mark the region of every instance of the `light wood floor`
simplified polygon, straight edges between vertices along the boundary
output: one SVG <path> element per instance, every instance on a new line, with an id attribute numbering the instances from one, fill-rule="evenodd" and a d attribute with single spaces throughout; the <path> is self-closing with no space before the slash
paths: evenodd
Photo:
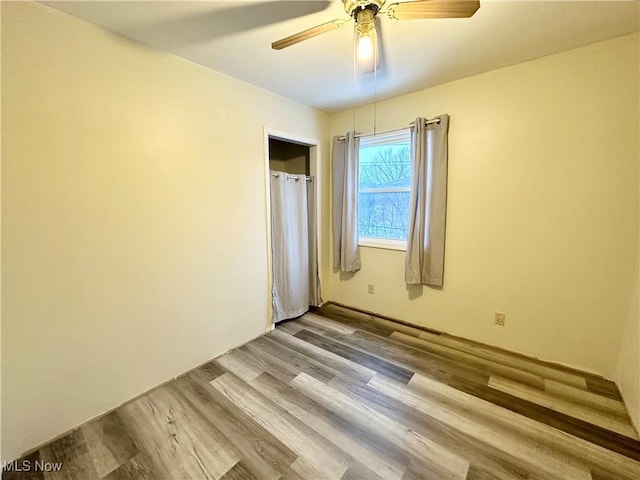
<path id="1" fill-rule="evenodd" d="M 614 384 L 603 379 L 437 333 L 420 330 L 332 305 L 279 325 L 276 330 L 205 365 L 38 450 L 27 459 L 64 463 L 59 473 L 33 474 L 28 478 L 93 479 L 302 479 L 470 479 L 586 479 L 601 480 L 640 479 L 640 443 Z M 28 477 L 14 472 L 5 472 L 3 479 Z"/>

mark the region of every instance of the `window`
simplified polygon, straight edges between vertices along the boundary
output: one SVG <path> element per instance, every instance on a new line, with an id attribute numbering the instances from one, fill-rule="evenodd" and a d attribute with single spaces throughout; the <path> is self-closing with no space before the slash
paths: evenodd
<path id="1" fill-rule="evenodd" d="M 360 141 L 359 160 L 359 188 L 358 192 L 359 210 L 358 224 L 360 245 L 405 250 L 406 246 L 410 207 L 410 193 L 412 173 L 410 150 L 410 131 L 407 129 L 400 132 L 382 135 L 362 137 Z"/>

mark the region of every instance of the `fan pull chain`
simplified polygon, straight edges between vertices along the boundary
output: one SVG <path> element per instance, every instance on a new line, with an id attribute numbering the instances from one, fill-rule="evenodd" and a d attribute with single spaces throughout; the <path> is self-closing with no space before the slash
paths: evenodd
<path id="1" fill-rule="evenodd" d="M 353 97 L 352 101 L 353 109 L 353 132 L 355 136 L 356 130 L 356 90 L 357 62 L 357 47 L 358 37 L 357 32 L 354 24 L 353 47 Z"/>

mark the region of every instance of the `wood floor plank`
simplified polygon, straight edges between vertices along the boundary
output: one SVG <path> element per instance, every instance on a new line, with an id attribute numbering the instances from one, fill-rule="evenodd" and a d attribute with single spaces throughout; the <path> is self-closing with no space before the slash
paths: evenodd
<path id="1" fill-rule="evenodd" d="M 423 327 L 425 330 L 416 328 L 411 326 L 396 322 L 391 321 L 387 319 L 379 317 L 374 315 L 371 321 L 375 324 L 379 326 L 410 335 L 414 336 L 418 336 L 426 330 L 432 330 Z M 438 335 L 438 332 L 432 331 L 432 334 Z"/>
<path id="2" fill-rule="evenodd" d="M 324 384 L 303 373 L 292 381 L 291 385 L 300 390 L 301 392 L 339 415 L 347 415 L 362 427 L 371 429 L 373 434 L 384 435 L 387 440 L 411 454 L 415 459 L 425 463 L 425 467 L 437 469 L 443 478 L 456 479 L 465 479 L 469 464 L 465 459 L 453 454 L 439 445 L 396 422 L 348 396 L 328 387 Z"/>
<path id="3" fill-rule="evenodd" d="M 418 327 L 392 320 L 379 315 L 369 314 L 330 303 L 322 307 L 319 312 L 323 315 L 337 315 L 342 319 L 351 320 L 355 318 L 360 326 L 371 324 L 382 330 L 382 334 L 386 336 L 391 332 L 396 331 L 417 337 L 422 333 L 427 332 L 437 335 L 442 333 L 424 326 Z"/>
<path id="4" fill-rule="evenodd" d="M 309 479 L 332 479 L 337 478 L 328 474 L 317 465 L 305 456 L 300 456 L 292 463 L 291 468 L 300 478 Z M 345 465 L 346 470 L 348 470 L 348 466 Z"/>
<path id="5" fill-rule="evenodd" d="M 387 376 L 403 383 L 407 383 L 413 375 L 413 372 L 397 366 L 393 364 L 377 358 L 376 357 L 327 338 L 302 329 L 295 337 L 330 351 L 347 359 L 375 371 L 379 374 Z"/>
<path id="6" fill-rule="evenodd" d="M 90 457 L 86 454 L 77 457 L 70 461 L 62 462 L 62 466 L 60 470 L 53 470 L 49 472 L 44 472 L 43 476 L 45 480 L 68 480 L 84 478 L 98 478 L 98 475 L 95 471 Z M 41 458 L 44 463 L 55 463 L 55 458 L 45 445 L 41 450 Z"/>
<path id="7" fill-rule="evenodd" d="M 346 376 L 352 378 L 356 381 L 367 381 L 377 373 L 374 370 L 370 369 L 334 353 L 300 339 L 294 336 L 283 333 L 279 328 L 267 335 L 272 338 L 291 349 L 303 354 L 312 359 L 317 361 Z M 285 382 L 288 383 L 293 377 Z"/>
<path id="8" fill-rule="evenodd" d="M 544 377 L 548 373 L 553 378 L 578 388 L 586 389 L 586 379 L 590 378 L 594 384 L 594 389 L 604 381 L 606 389 L 611 389 L 611 383 L 596 376 L 578 371 L 572 368 L 557 364 L 551 364 L 535 358 L 525 356 L 496 347 L 478 343 L 431 329 L 425 326 L 413 326 L 386 318 L 350 309 L 337 304 L 330 303 L 320 309 L 319 313 L 332 315 L 339 314 L 340 319 L 348 322 L 356 320 L 361 325 L 372 323 L 381 327 L 416 337 L 428 338 L 437 343 L 452 346 L 457 345 L 461 350 L 481 356 L 486 355 L 487 359 L 500 361 L 504 359 L 506 365 L 513 365 L 514 361 L 524 370 Z M 619 393 L 615 387 L 609 392 L 615 398 L 619 399 Z M 467 350 L 470 346 L 472 350 Z M 385 336 L 389 334 L 385 332 Z"/>
<path id="9" fill-rule="evenodd" d="M 455 375 L 459 378 L 463 378 L 471 383 L 484 385 L 488 384 L 489 374 L 485 370 L 457 361 L 453 360 L 435 353 L 425 352 L 402 343 L 394 341 L 391 337 L 381 337 L 365 332 L 357 332 L 349 336 L 328 332 L 329 337 L 349 346 L 374 355 L 379 358 L 404 368 L 410 371 L 419 372 L 432 378 L 445 382 Z"/>
<path id="10" fill-rule="evenodd" d="M 464 352 L 458 351 L 439 345 L 430 343 L 423 339 L 414 337 L 398 332 L 394 332 L 390 337 L 407 344 L 426 351 L 437 353 L 458 361 L 467 363 L 485 369 L 489 372 L 509 378 L 534 387 L 540 389 L 544 388 L 543 378 L 538 375 L 533 374 L 505 365 L 469 354 Z"/>
<path id="11" fill-rule="evenodd" d="M 304 328 L 295 320 L 290 320 L 288 321 L 284 321 L 277 324 L 276 327 L 279 331 L 289 333 L 287 334 L 293 335 Z"/>
<path id="12" fill-rule="evenodd" d="M 566 414 L 552 410 L 548 408 L 518 397 L 491 388 L 487 386 L 476 386 L 463 382 L 457 382 L 454 377 L 448 385 L 463 392 L 533 420 L 545 425 L 556 428 L 562 431 L 632 459 L 640 462 L 640 443 L 630 438 L 589 423 Z"/>
<path id="13" fill-rule="evenodd" d="M 151 470 L 141 455 L 138 454 L 124 463 L 104 477 L 101 478 L 104 480 L 155 480 Z"/>
<path id="14" fill-rule="evenodd" d="M 300 320 L 302 320 L 308 324 L 315 325 L 325 328 L 327 328 L 340 333 L 348 335 L 354 333 L 357 329 L 342 322 L 338 322 L 314 313 L 309 312 L 302 316 Z"/>
<path id="15" fill-rule="evenodd" d="M 241 348 L 251 359 L 263 368 L 265 372 L 270 372 L 280 380 L 287 383 L 300 373 L 298 369 L 286 365 L 282 365 L 282 362 L 278 362 L 273 356 L 268 354 L 256 344 L 250 343 Z"/>
<path id="16" fill-rule="evenodd" d="M 166 388 L 160 388 L 124 406 L 119 413 L 130 435 L 140 450 L 150 462 L 154 477 L 164 474 L 174 478 L 195 478 L 218 479 L 236 464 L 241 458 L 241 454 L 213 425 L 208 422 L 182 398 Z"/>
<path id="17" fill-rule="evenodd" d="M 247 355 L 242 349 L 236 349 L 221 356 L 216 359 L 216 364 L 224 370 L 229 371 L 246 382 L 249 382 L 257 377 L 265 371 L 263 367 L 257 363 L 255 361 L 250 355 Z"/>
<path id="18" fill-rule="evenodd" d="M 402 463 L 387 455 L 384 448 L 375 449 L 371 447 L 371 443 L 362 441 L 365 436 L 360 430 L 357 425 L 336 415 L 289 386 L 280 382 L 268 374 L 263 374 L 251 383 L 255 388 L 273 401 L 279 403 L 283 408 L 346 452 L 355 459 L 373 469 L 379 477 L 388 480 L 400 480 L 404 473 L 405 469 Z"/>
<path id="19" fill-rule="evenodd" d="M 368 467 L 358 462 L 353 462 L 343 476 L 341 480 L 381 480 L 381 478 L 370 466 Z"/>
<path id="20" fill-rule="evenodd" d="M 266 336 L 252 343 L 260 349 L 266 354 L 271 357 L 276 364 L 280 364 L 280 368 L 289 368 L 297 374 L 304 372 L 326 383 L 329 381 L 338 373 L 329 367 L 281 344 Z"/>
<path id="21" fill-rule="evenodd" d="M 380 425 L 376 426 L 364 421 L 362 417 L 350 415 L 344 410 L 337 412 L 328 410 L 329 405 L 321 405 L 332 417 L 341 416 L 341 421 L 348 426 L 348 431 L 378 451 L 382 453 L 382 458 L 388 458 L 416 471 L 427 473 L 434 478 L 440 478 L 443 474 L 441 470 L 416 459 L 412 452 L 408 451 L 398 444 L 389 441 L 386 434 L 380 434 L 381 429 L 385 431 Z M 363 396 L 353 395 L 353 387 L 365 385 L 359 382 L 353 382 L 343 377 L 336 377 L 328 384 L 333 388 L 343 382 L 349 385 L 350 389 L 335 388 L 340 392 L 345 393 L 361 403 L 407 427 L 426 438 L 432 438 L 436 444 L 441 445 L 440 438 L 433 439 L 432 425 L 428 425 L 420 418 L 411 423 L 407 422 L 411 416 L 405 408 L 398 412 L 391 410 L 382 411 L 375 405 L 371 405 L 371 401 L 379 396 L 378 392 L 370 390 Z M 497 476 L 497 478 L 508 480 L 515 480 L 512 476 L 503 477 Z M 382 402 L 388 405 L 392 403 Z M 448 445 L 443 445 L 447 449 Z M 516 477 L 520 479 L 525 477 Z"/>
<path id="22" fill-rule="evenodd" d="M 13 465 L 4 465 L 1 476 L 2 480 L 44 480 L 44 472 L 33 467 L 41 461 L 40 452 L 41 451 L 37 450 L 36 451 L 17 459 Z"/>
<path id="23" fill-rule="evenodd" d="M 95 469 L 93 462 L 83 437 L 79 429 L 72 432 L 44 447 L 40 451 L 40 459 L 46 463 L 61 463 L 62 467 L 59 471 L 45 472 L 45 479 L 60 480 L 67 480 L 77 478 L 98 478 L 98 474 Z"/>
<path id="24" fill-rule="evenodd" d="M 297 455 L 239 408 L 207 382 L 205 377 L 196 372 L 178 380 L 174 388 L 195 408 L 223 433 L 230 443 L 242 453 L 243 468 L 248 469 L 253 475 L 262 480 L 275 480 L 285 474 L 290 478 L 295 476 L 289 467 L 296 459 Z"/>
<path id="25" fill-rule="evenodd" d="M 581 376 L 537 363 L 524 357 L 497 351 L 483 346 L 471 344 L 465 341 L 456 339 L 446 335 L 437 335 L 423 331 L 418 337 L 439 345 L 443 347 L 461 351 L 469 354 L 515 368 L 548 379 L 552 379 L 562 383 L 586 390 L 586 380 Z"/>
<path id="26" fill-rule="evenodd" d="M 620 479 L 616 475 L 599 468 L 596 467 L 591 470 L 592 478 L 592 480 L 618 480 Z"/>
<path id="27" fill-rule="evenodd" d="M 412 347 L 399 342 L 395 342 L 392 337 L 379 337 L 366 332 L 357 332 L 350 336 L 346 336 L 331 332 L 325 334 L 345 344 L 374 354 L 379 358 L 386 360 L 402 367 L 440 381 L 446 383 L 454 376 L 457 382 L 463 381 L 471 385 L 487 386 L 490 374 L 477 366 L 472 366 L 462 361 L 455 361 L 436 353 L 426 352 Z"/>
<path id="28" fill-rule="evenodd" d="M 489 387 L 493 388 L 551 409 L 602 427 L 633 439 L 639 440 L 634 429 L 627 419 L 619 416 L 609 415 L 563 399 L 555 397 L 543 391 L 538 390 L 501 377 L 493 376 L 489 379 Z"/>
<path id="29" fill-rule="evenodd" d="M 438 419 L 426 416 L 405 404 L 376 390 L 365 384 L 354 383 L 340 377 L 331 381 L 329 386 L 352 397 L 372 409 L 394 420 L 419 434 L 429 438 L 443 447 L 467 459 L 471 464 L 480 466 L 483 470 L 491 472 L 492 478 L 499 480 L 519 480 L 528 479 L 531 471 L 535 466 L 530 463 L 508 455 L 500 448 L 492 447 L 482 440 L 476 439 Z M 411 469 L 410 462 L 406 462 L 409 470 Z"/>
<path id="30" fill-rule="evenodd" d="M 416 375 L 407 389 L 412 389 L 429 394 L 440 392 L 461 405 L 478 413 L 486 414 L 494 423 L 503 425 L 522 435 L 535 439 L 547 446 L 574 458 L 577 462 L 595 466 L 604 465 L 622 479 L 631 478 L 640 478 L 640 463 L 629 457 L 613 452 L 595 444 L 519 414 L 482 399 L 446 385 L 441 384 L 422 376 Z M 370 383 L 385 380 L 374 377 Z"/>
<path id="31" fill-rule="evenodd" d="M 88 449 L 80 429 L 77 429 L 56 440 L 46 446 L 47 455 L 41 455 L 43 461 L 58 462 L 65 464 L 67 464 L 75 460 L 80 457 L 87 456 L 88 458 Z"/>
<path id="32" fill-rule="evenodd" d="M 84 426 L 80 430 L 81 434 L 86 444 L 95 469 L 100 478 L 104 477 L 138 454 L 138 450 L 133 441 L 127 433 L 118 415 L 114 412 Z"/>
<path id="33" fill-rule="evenodd" d="M 505 450 L 515 457 L 535 463 L 550 478 L 562 479 L 566 478 L 590 480 L 589 470 L 572 465 L 570 459 L 546 447 L 543 442 L 536 442 L 525 436 L 519 436 L 508 429 L 500 429 L 489 423 L 461 416 L 455 409 L 448 407 L 446 403 L 432 400 L 426 401 L 422 396 L 411 389 L 385 379 L 381 377 L 375 377 L 369 382 L 370 386 L 407 404 L 428 416 L 435 417 L 447 423 L 451 426 L 477 438 L 481 438 L 494 447 Z M 452 394 L 452 398 L 459 398 L 458 391 L 429 380 L 429 384 L 423 381 L 426 377 L 416 376 L 416 382 L 420 385 L 439 386 L 433 389 L 443 395 Z"/>
<path id="34" fill-rule="evenodd" d="M 389 336 L 392 332 L 397 330 L 375 321 L 373 317 L 369 315 L 357 313 L 359 315 L 354 315 L 345 312 L 333 311 L 328 307 L 327 308 L 323 307 L 322 311 L 322 315 L 337 321 L 349 324 L 360 330 L 369 331 L 369 332 L 383 336 Z"/>
<path id="35" fill-rule="evenodd" d="M 340 479 L 349 466 L 349 456 L 277 405 L 232 375 L 228 373 L 212 381 L 211 385 L 249 415 L 286 445 L 299 456 L 291 467 L 299 473 L 314 471 L 316 475 L 322 475 L 318 478 L 327 478 Z"/>
<path id="36" fill-rule="evenodd" d="M 545 386 L 544 391 L 557 397 L 561 398 L 599 410 L 628 418 L 627 410 L 624 404 L 620 401 L 585 390 L 573 387 L 565 383 L 545 378 L 544 382 Z"/>
<path id="37" fill-rule="evenodd" d="M 336 314 L 343 315 L 348 318 L 353 318 L 362 321 L 369 322 L 373 320 L 373 316 L 357 310 L 350 309 L 334 303 L 328 303 L 322 307 L 323 313 L 332 313 Z"/>
<path id="38" fill-rule="evenodd" d="M 215 361 L 211 361 L 197 369 L 206 375 L 208 379 L 207 381 L 210 381 L 225 373 L 225 370 L 218 365 Z"/>
<path id="39" fill-rule="evenodd" d="M 491 480 L 494 478 L 491 473 L 486 471 L 481 468 L 472 464 L 467 475 L 467 480 Z"/>
<path id="40" fill-rule="evenodd" d="M 243 464 L 242 462 L 239 462 L 219 480 L 260 480 L 260 478 L 255 477 Z"/>
<path id="41" fill-rule="evenodd" d="M 586 377 L 587 386 L 587 390 L 589 391 L 615 400 L 622 401 L 622 398 L 618 389 L 616 385 L 612 382 L 602 378 Z"/>
<path id="42" fill-rule="evenodd" d="M 325 335 L 327 332 L 340 333 L 335 330 L 328 327 L 329 326 L 322 326 L 321 322 L 310 323 L 312 322 L 307 322 L 304 318 L 300 318 L 298 321 L 302 331 L 312 332 L 313 333 L 320 336 Z"/>

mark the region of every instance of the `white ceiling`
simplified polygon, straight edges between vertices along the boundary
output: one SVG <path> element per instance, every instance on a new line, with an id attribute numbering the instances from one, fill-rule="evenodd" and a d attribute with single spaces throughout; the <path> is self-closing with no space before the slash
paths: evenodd
<path id="1" fill-rule="evenodd" d="M 140 42 L 171 53 L 297 101 L 330 112 L 346 109 L 357 103 L 372 101 L 374 94 L 374 74 L 353 74 L 353 29 L 349 25 L 280 51 L 271 50 L 272 41 L 336 18 L 347 18 L 340 0 L 236 1 L 64 1 L 42 2 L 47 5 Z M 375 76 L 377 99 L 390 97 L 637 31 L 640 24 L 640 1 L 509 1 L 481 0 L 481 9 L 470 19 L 446 19 L 393 21 L 380 17 L 382 42 L 381 65 Z"/>

